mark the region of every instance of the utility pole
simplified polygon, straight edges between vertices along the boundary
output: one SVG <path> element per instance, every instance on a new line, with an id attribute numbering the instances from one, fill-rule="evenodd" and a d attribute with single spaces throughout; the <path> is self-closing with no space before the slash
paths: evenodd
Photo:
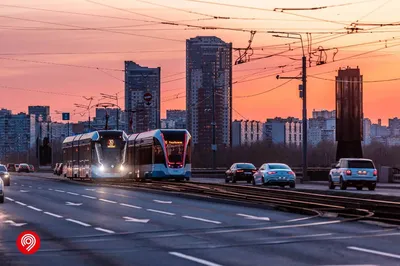
<path id="1" fill-rule="evenodd" d="M 212 90 L 212 132 L 212 149 L 213 159 L 212 157 L 213 163 L 212 161 L 213 170 L 217 169 L 216 168 L 216 152 L 217 148 L 216 141 L 216 132 L 215 105 L 215 94 L 217 77 L 216 76 L 216 68 L 215 66 L 214 77 L 214 84 Z"/>
<path id="2" fill-rule="evenodd" d="M 301 34 L 297 33 L 275 32 L 271 31 L 270 33 L 275 33 L 274 37 L 285 38 L 300 39 L 303 51 L 302 62 L 302 74 L 300 78 L 299 76 L 293 77 L 281 77 L 278 75 L 275 77 L 278 79 L 295 79 L 302 80 L 302 85 L 299 86 L 300 98 L 302 98 L 302 104 L 303 102 L 302 111 L 302 174 L 303 176 L 302 181 L 308 180 L 308 176 L 307 169 L 308 165 L 307 158 L 307 148 L 308 144 L 307 137 L 307 98 L 306 89 L 307 77 L 306 68 L 307 60 L 306 56 L 304 52 L 304 47 L 302 38 Z M 299 37 L 294 37 L 293 35 L 297 35 Z"/>

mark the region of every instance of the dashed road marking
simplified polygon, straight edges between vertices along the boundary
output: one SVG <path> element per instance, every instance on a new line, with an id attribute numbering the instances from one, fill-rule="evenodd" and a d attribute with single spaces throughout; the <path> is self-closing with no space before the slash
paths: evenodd
<path id="1" fill-rule="evenodd" d="M 7 197 L 5 197 L 6 199 L 10 201 L 14 201 L 14 199 Z"/>
<path id="2" fill-rule="evenodd" d="M 173 201 L 168 201 L 156 200 L 152 200 L 155 202 L 163 204 L 171 204 L 172 202 Z"/>
<path id="3" fill-rule="evenodd" d="M 101 201 L 109 203 L 115 203 L 113 204 L 117 203 L 117 202 L 105 199 L 98 199 Z"/>
<path id="4" fill-rule="evenodd" d="M 52 191 L 54 189 L 50 188 L 48 190 Z"/>
<path id="5" fill-rule="evenodd" d="M 80 194 L 72 192 L 67 192 L 67 194 L 78 196 Z"/>
<path id="6" fill-rule="evenodd" d="M 219 264 L 218 264 L 205 260 L 191 256 L 176 252 L 169 252 L 169 254 L 174 256 L 178 257 L 191 261 L 196 262 L 203 265 L 210 266 L 223 266 Z"/>
<path id="7" fill-rule="evenodd" d="M 81 225 L 86 227 L 90 227 L 91 225 L 77 220 L 71 219 L 66 219 L 66 221 L 67 221 Z"/>
<path id="8" fill-rule="evenodd" d="M 171 216 L 176 214 L 174 213 L 168 212 L 157 210 L 151 209 L 147 209 L 147 211 L 158 213 L 162 214 L 171 215 Z"/>
<path id="9" fill-rule="evenodd" d="M 120 203 L 121 206 L 130 207 L 131 208 L 142 209 L 142 207 L 128 204 L 122 203 Z"/>
<path id="10" fill-rule="evenodd" d="M 217 221 L 210 220 L 196 217 L 190 216 L 181 216 L 184 218 L 195 220 L 206 222 L 211 223 L 217 224 L 221 224 L 221 222 Z"/>
<path id="11" fill-rule="evenodd" d="M 26 206 L 29 208 L 36 211 L 41 212 L 42 210 L 38 208 L 31 206 Z"/>
<path id="12" fill-rule="evenodd" d="M 374 250 L 362 248 L 350 246 L 349 245 L 348 249 L 354 250 L 367 253 L 379 255 L 393 258 L 400 259 L 400 255 L 389 253 Z"/>
<path id="13" fill-rule="evenodd" d="M 16 203 L 22 206 L 26 206 L 26 204 L 18 201 L 15 201 Z"/>
<path id="14" fill-rule="evenodd" d="M 96 197 L 85 195 L 80 195 L 83 197 L 92 199 L 96 199 Z"/>
<path id="15" fill-rule="evenodd" d="M 114 234 L 115 232 L 111 230 L 105 229 L 99 227 L 95 227 L 97 228 L 93 228 L 96 230 L 111 234 Z"/>
<path id="16" fill-rule="evenodd" d="M 57 192 L 64 193 L 66 191 L 56 189 L 55 191 Z"/>
<path id="17" fill-rule="evenodd" d="M 63 216 L 59 215 L 49 212 L 44 212 L 45 214 L 58 218 L 63 218 Z"/>

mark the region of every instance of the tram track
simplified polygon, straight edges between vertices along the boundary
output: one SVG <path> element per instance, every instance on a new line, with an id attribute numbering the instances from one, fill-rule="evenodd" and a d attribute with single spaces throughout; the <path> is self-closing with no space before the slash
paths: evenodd
<path id="1" fill-rule="evenodd" d="M 400 225 L 400 202 L 396 201 L 388 200 L 369 199 L 353 196 L 352 197 L 326 194 L 315 192 L 308 192 L 293 190 L 289 190 L 260 187 L 241 186 L 226 184 L 205 183 L 193 182 L 172 182 L 156 181 L 150 182 L 114 181 L 108 182 L 95 182 L 96 185 L 122 188 L 127 189 L 140 189 L 161 191 L 184 195 L 200 196 L 215 199 L 226 200 L 254 204 L 261 206 L 268 206 L 277 209 L 294 212 L 307 213 L 317 213 L 321 216 L 340 216 L 356 220 L 366 219 L 374 221 Z"/>

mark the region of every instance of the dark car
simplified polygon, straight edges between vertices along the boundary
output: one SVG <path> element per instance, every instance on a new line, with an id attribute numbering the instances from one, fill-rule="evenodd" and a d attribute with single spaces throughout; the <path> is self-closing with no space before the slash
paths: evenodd
<path id="1" fill-rule="evenodd" d="M 6 167 L 7 166 L 1 165 L 0 166 L 0 178 L 3 180 L 4 186 L 10 186 L 10 175 Z"/>
<path id="2" fill-rule="evenodd" d="M 20 164 L 19 165 L 19 166 L 17 170 L 18 173 L 24 172 L 29 173 L 30 171 L 29 165 L 24 163 Z"/>
<path id="3" fill-rule="evenodd" d="M 8 172 L 16 172 L 17 170 L 17 166 L 13 163 L 9 163 L 8 165 L 7 163 L 7 168 Z"/>
<path id="4" fill-rule="evenodd" d="M 230 182 L 228 181 L 232 181 L 232 183 L 236 183 L 236 181 L 247 181 L 247 183 L 250 183 L 253 179 L 253 174 L 256 173 L 257 169 L 256 168 L 253 164 L 249 163 L 235 163 L 226 171 L 225 176 L 225 182 L 228 183 Z"/>

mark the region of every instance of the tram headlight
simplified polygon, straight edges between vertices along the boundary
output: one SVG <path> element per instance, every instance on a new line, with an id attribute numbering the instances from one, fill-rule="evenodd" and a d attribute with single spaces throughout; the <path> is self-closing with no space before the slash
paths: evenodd
<path id="1" fill-rule="evenodd" d="M 120 171 L 124 171 L 125 169 L 125 168 L 122 164 L 120 167 Z"/>
<path id="2" fill-rule="evenodd" d="M 101 172 L 104 172 L 105 170 L 105 169 L 104 165 L 101 165 L 99 169 L 100 169 Z"/>

